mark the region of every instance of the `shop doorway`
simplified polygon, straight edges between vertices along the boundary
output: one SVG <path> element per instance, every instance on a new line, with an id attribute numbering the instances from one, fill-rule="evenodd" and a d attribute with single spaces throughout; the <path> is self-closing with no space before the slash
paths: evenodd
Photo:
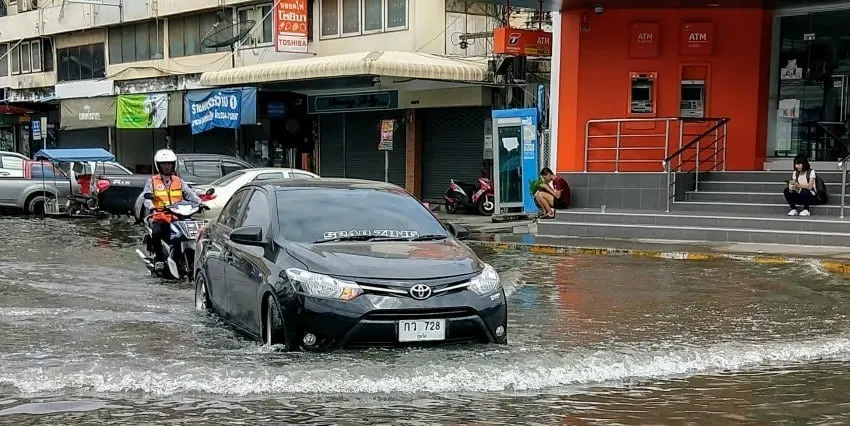
<path id="1" fill-rule="evenodd" d="M 848 133 L 850 129 L 850 52 L 850 9 L 841 11 L 815 12 L 802 15 L 780 17 L 780 36 L 778 104 L 775 148 L 767 155 L 777 157 L 793 157 L 800 153 L 806 154 L 811 161 L 838 161 L 850 152 Z"/>

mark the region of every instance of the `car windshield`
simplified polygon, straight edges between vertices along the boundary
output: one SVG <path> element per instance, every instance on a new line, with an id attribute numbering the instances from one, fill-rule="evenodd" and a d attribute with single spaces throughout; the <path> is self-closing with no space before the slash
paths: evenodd
<path id="1" fill-rule="evenodd" d="M 430 211 L 406 192 L 383 189 L 355 188 L 289 188 L 276 191 L 280 226 L 283 237 L 289 241 L 304 242 L 317 242 L 360 238 L 365 240 L 412 239 L 440 239 L 448 236 L 442 225 Z"/>
<path id="2" fill-rule="evenodd" d="M 209 184 L 209 186 L 214 187 L 218 187 L 225 186 L 234 181 L 244 174 L 247 171 L 243 170 L 239 170 L 228 174 L 216 180 Z"/>

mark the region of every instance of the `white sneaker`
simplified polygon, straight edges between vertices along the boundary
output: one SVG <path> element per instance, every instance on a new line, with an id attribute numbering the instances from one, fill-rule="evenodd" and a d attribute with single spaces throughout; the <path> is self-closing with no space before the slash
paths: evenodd
<path id="1" fill-rule="evenodd" d="M 811 215 L 809 211 L 810 210 L 803 210 L 798 214 L 801 216 L 809 216 Z"/>
<path id="2" fill-rule="evenodd" d="M 798 211 L 795 209 L 791 209 L 788 213 L 787 215 L 790 216 L 796 216 L 798 215 Z"/>

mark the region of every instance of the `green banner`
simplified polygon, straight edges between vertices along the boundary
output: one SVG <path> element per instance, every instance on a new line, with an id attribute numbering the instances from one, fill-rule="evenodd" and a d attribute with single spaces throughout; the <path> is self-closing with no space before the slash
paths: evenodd
<path id="1" fill-rule="evenodd" d="M 117 122 L 116 127 L 122 129 L 137 129 L 164 128 L 167 124 L 168 94 L 138 94 L 136 95 L 120 95 L 117 99 Z"/>

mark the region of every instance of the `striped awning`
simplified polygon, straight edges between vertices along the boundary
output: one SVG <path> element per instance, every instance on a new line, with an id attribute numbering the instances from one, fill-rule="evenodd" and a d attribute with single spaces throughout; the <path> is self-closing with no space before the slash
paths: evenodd
<path id="1" fill-rule="evenodd" d="M 488 80 L 488 69 L 487 58 L 452 58 L 414 52 L 382 51 L 365 52 L 290 60 L 250 66 L 215 72 L 204 72 L 199 83 L 209 86 L 223 86 L 260 83 L 281 82 L 322 78 L 361 76 L 369 75 L 404 78 L 470 82 L 482 82 Z"/>

